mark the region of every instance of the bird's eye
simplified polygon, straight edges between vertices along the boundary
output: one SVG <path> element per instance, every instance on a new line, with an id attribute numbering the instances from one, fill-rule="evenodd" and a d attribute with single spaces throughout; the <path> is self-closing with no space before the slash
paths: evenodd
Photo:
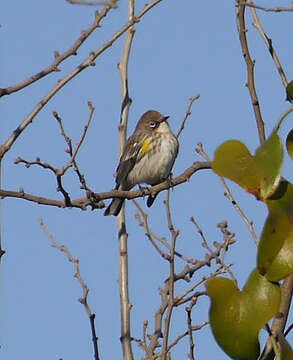
<path id="1" fill-rule="evenodd" d="M 151 128 L 155 128 L 157 124 L 154 122 L 150 122 L 149 125 Z"/>

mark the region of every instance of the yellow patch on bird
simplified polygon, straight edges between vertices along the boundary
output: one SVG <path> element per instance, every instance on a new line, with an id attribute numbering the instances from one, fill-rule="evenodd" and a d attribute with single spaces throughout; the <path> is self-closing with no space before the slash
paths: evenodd
<path id="1" fill-rule="evenodd" d="M 147 154 L 150 150 L 150 146 L 151 142 L 150 139 L 146 138 L 142 141 L 142 146 L 140 150 L 141 155 L 143 155 Z"/>

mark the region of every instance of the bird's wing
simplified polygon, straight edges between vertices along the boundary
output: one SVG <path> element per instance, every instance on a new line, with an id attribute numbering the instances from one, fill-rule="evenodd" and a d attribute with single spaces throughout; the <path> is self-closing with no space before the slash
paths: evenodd
<path id="1" fill-rule="evenodd" d="M 139 153 L 141 148 L 141 146 L 137 138 L 138 137 L 135 137 L 131 136 L 127 141 L 118 166 L 116 172 L 116 184 L 119 185 L 125 180 L 129 173 L 133 168 L 136 162 Z"/>

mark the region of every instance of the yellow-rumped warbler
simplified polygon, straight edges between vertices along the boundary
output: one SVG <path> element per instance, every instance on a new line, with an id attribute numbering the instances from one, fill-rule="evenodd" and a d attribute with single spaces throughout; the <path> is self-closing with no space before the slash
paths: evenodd
<path id="1" fill-rule="evenodd" d="M 116 190 L 129 190 L 138 184 L 145 183 L 153 186 L 165 180 L 169 176 L 178 153 L 179 144 L 177 139 L 170 129 L 167 120 L 170 116 L 164 116 L 155 110 L 150 110 L 143 114 L 138 122 L 134 132 L 128 139 L 121 157 L 116 173 Z M 124 201 L 122 198 L 114 198 L 103 214 L 118 216 Z M 150 207 L 154 201 L 156 196 L 149 195 L 146 206 Z"/>

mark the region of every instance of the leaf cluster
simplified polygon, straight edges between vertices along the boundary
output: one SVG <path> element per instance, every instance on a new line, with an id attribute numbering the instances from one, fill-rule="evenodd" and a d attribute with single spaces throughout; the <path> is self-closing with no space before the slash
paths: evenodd
<path id="1" fill-rule="evenodd" d="M 233 181 L 249 193 L 254 195 L 256 199 L 264 202 L 268 209 L 268 215 L 264 224 L 258 248 L 256 268 L 251 273 L 242 291 L 240 291 L 234 281 L 226 278 L 212 278 L 207 282 L 206 287 L 211 300 L 210 315 L 210 321 L 212 330 L 217 342 L 232 359 L 243 360 L 247 359 L 251 360 L 258 359 L 260 351 L 258 336 L 260 331 L 272 318 L 278 314 L 281 299 L 279 282 L 293 273 L 293 185 L 281 176 L 284 153 L 282 142 L 278 134 L 278 130 L 284 118 L 293 110 L 292 106 L 281 118 L 270 136 L 256 151 L 253 156 L 244 144 L 237 140 L 230 140 L 225 142 L 216 149 L 212 167 L 215 173 Z M 293 358 L 293 351 L 284 339 L 277 342 L 276 356 L 283 360 Z M 290 130 L 286 140 L 286 147 L 289 155 L 293 160 L 293 130 Z"/>

